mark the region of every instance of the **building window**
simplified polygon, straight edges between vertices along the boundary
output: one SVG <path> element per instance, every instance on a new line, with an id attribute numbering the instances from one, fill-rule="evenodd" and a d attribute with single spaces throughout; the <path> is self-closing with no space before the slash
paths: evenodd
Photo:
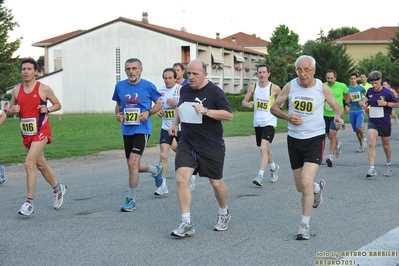
<path id="1" fill-rule="evenodd" d="M 58 71 L 56 70 L 62 69 L 62 50 L 55 50 L 53 51 L 54 57 L 54 71 Z"/>
<path id="2" fill-rule="evenodd" d="M 116 66 L 115 64 L 116 69 L 115 67 L 116 78 L 116 82 L 119 82 L 121 79 L 121 67 L 120 52 L 120 48 L 116 48 L 115 51 L 115 60 Z"/>

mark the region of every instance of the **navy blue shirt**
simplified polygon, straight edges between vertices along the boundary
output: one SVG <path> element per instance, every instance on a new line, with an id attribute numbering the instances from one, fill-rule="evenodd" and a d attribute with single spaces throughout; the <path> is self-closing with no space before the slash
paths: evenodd
<path id="1" fill-rule="evenodd" d="M 197 152 L 202 152 L 225 151 L 225 145 L 223 137 L 223 129 L 222 122 L 211 118 L 203 114 L 202 124 L 191 124 L 182 122 L 181 137 L 179 143 L 180 144 L 188 145 L 191 149 Z M 232 111 L 225 94 L 220 88 L 210 81 L 207 82 L 209 83 L 199 90 L 192 89 L 190 85 L 186 85 L 181 88 L 180 93 L 179 106 L 185 102 L 195 102 L 195 97 L 201 100 L 204 107 L 208 108 L 210 110 L 225 110 L 231 113 Z"/>

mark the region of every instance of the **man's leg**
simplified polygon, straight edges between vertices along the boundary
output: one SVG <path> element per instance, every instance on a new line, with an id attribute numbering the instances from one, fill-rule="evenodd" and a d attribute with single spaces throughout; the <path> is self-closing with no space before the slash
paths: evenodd
<path id="1" fill-rule="evenodd" d="M 58 183 L 55 178 L 54 174 L 51 169 L 47 164 L 43 152 L 43 150 L 48 141 L 46 137 L 45 140 L 32 142 L 30 148 L 27 152 L 25 163 L 25 168 L 27 176 L 27 197 L 33 199 L 35 191 L 37 181 L 36 166 L 49 184 L 54 188 Z"/>
<path id="2" fill-rule="evenodd" d="M 368 143 L 368 150 L 369 166 L 370 166 L 368 171 L 366 175 L 366 177 L 372 177 L 377 175 L 377 173 L 375 169 L 375 164 L 376 150 L 375 150 L 377 138 L 378 138 L 378 131 L 375 129 L 371 129 L 373 128 L 369 129 L 368 130 L 368 134 L 369 138 Z"/>
<path id="3" fill-rule="evenodd" d="M 386 176 L 390 176 L 392 175 L 391 160 L 391 155 L 392 151 L 389 141 L 390 143 L 390 136 L 386 137 L 381 137 L 381 140 L 384 151 L 386 158 L 386 167 L 384 175 Z"/>
<path id="4" fill-rule="evenodd" d="M 224 182 L 223 178 L 217 180 L 213 179 L 209 179 L 210 182 L 214 190 L 214 193 L 219 205 L 219 208 L 217 222 L 215 226 L 214 227 L 214 231 L 224 231 L 228 229 L 228 225 L 231 218 L 231 216 L 228 210 L 227 202 L 228 198 L 228 189 Z"/>
<path id="5" fill-rule="evenodd" d="M 301 200 L 302 214 L 301 223 L 297 235 L 296 239 L 299 240 L 305 239 L 309 239 L 310 235 L 309 223 L 313 205 L 314 203 L 314 199 L 315 187 L 314 178 L 317 172 L 319 165 L 314 163 L 309 163 L 305 162 L 302 168 L 295 169 L 293 172 L 296 188 L 302 195 Z M 321 193 L 322 188 L 318 188 L 319 193 Z"/>
<path id="6" fill-rule="evenodd" d="M 176 172 L 176 183 L 177 187 L 176 190 L 178 201 L 180 207 L 181 213 L 181 222 L 176 229 L 172 230 L 171 235 L 178 237 L 183 237 L 187 235 L 191 235 L 195 233 L 195 231 L 191 222 L 191 217 L 190 208 L 192 199 L 192 195 L 190 189 L 190 179 L 195 169 L 188 167 L 179 167 Z"/>

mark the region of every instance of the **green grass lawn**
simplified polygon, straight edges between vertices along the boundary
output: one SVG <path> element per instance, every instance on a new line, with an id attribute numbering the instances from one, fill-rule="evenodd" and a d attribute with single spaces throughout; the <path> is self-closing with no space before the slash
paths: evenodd
<path id="1" fill-rule="evenodd" d="M 44 151 L 47 159 L 57 159 L 69 157 L 89 155 L 95 154 L 101 151 L 117 149 L 123 149 L 123 140 L 120 132 L 121 124 L 116 121 L 114 114 L 73 114 L 69 115 L 62 115 L 60 121 L 57 115 L 50 115 L 50 122 L 52 126 L 53 134 L 53 143 L 46 146 Z M 26 151 L 22 143 L 19 127 L 19 119 L 10 117 L 0 126 L 0 164 L 15 163 L 20 163 L 25 161 Z M 224 129 L 224 136 L 246 136 L 254 134 L 253 123 L 253 112 L 235 112 L 234 117 L 232 121 L 223 121 Z M 153 127 L 153 132 L 149 140 L 148 146 L 153 146 L 159 144 L 159 137 L 161 122 L 161 118 L 152 115 Z M 287 121 L 279 119 L 276 132 L 287 132 Z M 345 114 L 345 120 L 348 124 L 348 118 Z"/>

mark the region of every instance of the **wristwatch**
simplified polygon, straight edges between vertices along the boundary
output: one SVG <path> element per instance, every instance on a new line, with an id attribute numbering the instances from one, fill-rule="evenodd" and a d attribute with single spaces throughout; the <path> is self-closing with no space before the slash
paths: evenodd
<path id="1" fill-rule="evenodd" d="M 50 113 L 50 111 L 49 107 L 45 107 L 47 108 L 47 113 Z"/>

